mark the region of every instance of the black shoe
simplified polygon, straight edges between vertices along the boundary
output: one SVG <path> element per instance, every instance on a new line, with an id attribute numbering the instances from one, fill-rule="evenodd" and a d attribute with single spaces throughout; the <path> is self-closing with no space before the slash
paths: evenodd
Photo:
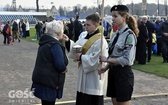
<path id="1" fill-rule="evenodd" d="M 148 63 L 146 63 L 139 63 L 137 64 L 144 65 Z"/>
<path id="2" fill-rule="evenodd" d="M 20 40 L 17 41 L 20 43 Z"/>

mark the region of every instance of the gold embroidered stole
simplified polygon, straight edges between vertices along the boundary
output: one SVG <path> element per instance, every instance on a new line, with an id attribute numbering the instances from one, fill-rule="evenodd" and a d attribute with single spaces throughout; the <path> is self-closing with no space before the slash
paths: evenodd
<path id="1" fill-rule="evenodd" d="M 84 45 L 82 48 L 82 54 L 85 54 L 94 42 L 101 38 L 101 33 L 96 33 L 98 34 L 94 35 L 90 38 L 88 40 Z M 78 68 L 80 66 L 81 62 L 80 60 L 78 63 Z"/>

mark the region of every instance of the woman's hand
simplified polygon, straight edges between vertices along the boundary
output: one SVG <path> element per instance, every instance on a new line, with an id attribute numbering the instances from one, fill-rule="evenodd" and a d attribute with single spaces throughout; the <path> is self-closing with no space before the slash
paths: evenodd
<path id="1" fill-rule="evenodd" d="M 69 41 L 69 37 L 65 34 L 63 34 L 62 39 L 64 41 Z"/>
<path id="2" fill-rule="evenodd" d="M 99 69 L 98 70 L 98 74 L 100 75 L 108 70 L 106 69 L 108 68 L 101 68 Z"/>
<path id="3" fill-rule="evenodd" d="M 100 75 L 108 70 L 110 65 L 108 63 L 106 66 L 102 68 L 102 67 L 98 69 L 98 74 Z"/>
<path id="4" fill-rule="evenodd" d="M 100 55 L 99 58 L 100 62 L 107 62 L 108 60 L 108 58 L 104 57 L 106 56 Z"/>

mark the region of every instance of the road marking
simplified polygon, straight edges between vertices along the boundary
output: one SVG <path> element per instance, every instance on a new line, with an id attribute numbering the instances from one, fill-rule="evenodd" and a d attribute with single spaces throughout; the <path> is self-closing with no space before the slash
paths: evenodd
<path id="1" fill-rule="evenodd" d="M 14 75 L 8 72 L 9 75 L 13 78 L 14 78 Z"/>
<path id="2" fill-rule="evenodd" d="M 158 93 L 154 94 L 150 94 L 138 95 L 133 95 L 132 98 L 133 99 L 146 97 L 159 96 L 168 96 L 168 93 Z M 58 105 L 69 104 L 67 103 L 71 104 L 69 103 L 75 103 L 76 100 L 72 100 L 68 101 L 57 102 L 54 104 Z M 105 98 L 103 99 L 105 100 L 111 100 L 111 98 L 107 97 Z M 42 105 L 40 104 L 33 104 L 36 105 Z"/>
<path id="3" fill-rule="evenodd" d="M 23 75 L 19 74 L 21 73 L 16 72 L 19 76 L 23 78 Z"/>

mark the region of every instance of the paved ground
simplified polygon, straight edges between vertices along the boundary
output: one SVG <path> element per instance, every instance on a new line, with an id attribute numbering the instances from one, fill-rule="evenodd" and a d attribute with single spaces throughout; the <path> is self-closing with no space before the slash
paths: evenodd
<path id="1" fill-rule="evenodd" d="M 3 38 L 1 34 L 0 35 L 0 105 L 29 105 L 38 104 L 40 105 L 40 100 L 34 97 L 30 94 L 31 82 L 31 77 L 34 66 L 37 51 L 38 47 L 38 44 L 34 43 L 26 42 L 28 41 L 21 40 L 21 44 L 16 41 L 13 45 L 6 46 L 8 45 L 3 45 Z M 135 78 L 135 87 L 133 95 L 132 104 L 133 105 L 168 105 L 168 79 L 162 78 L 149 74 L 148 74 L 134 70 Z M 59 100 L 57 104 L 68 105 L 74 105 L 75 96 L 76 92 L 75 90 L 77 75 L 77 66 L 70 58 L 69 70 L 67 74 L 65 85 L 63 98 Z M 105 105 L 112 105 L 112 104 L 109 98 L 105 97 Z"/>

